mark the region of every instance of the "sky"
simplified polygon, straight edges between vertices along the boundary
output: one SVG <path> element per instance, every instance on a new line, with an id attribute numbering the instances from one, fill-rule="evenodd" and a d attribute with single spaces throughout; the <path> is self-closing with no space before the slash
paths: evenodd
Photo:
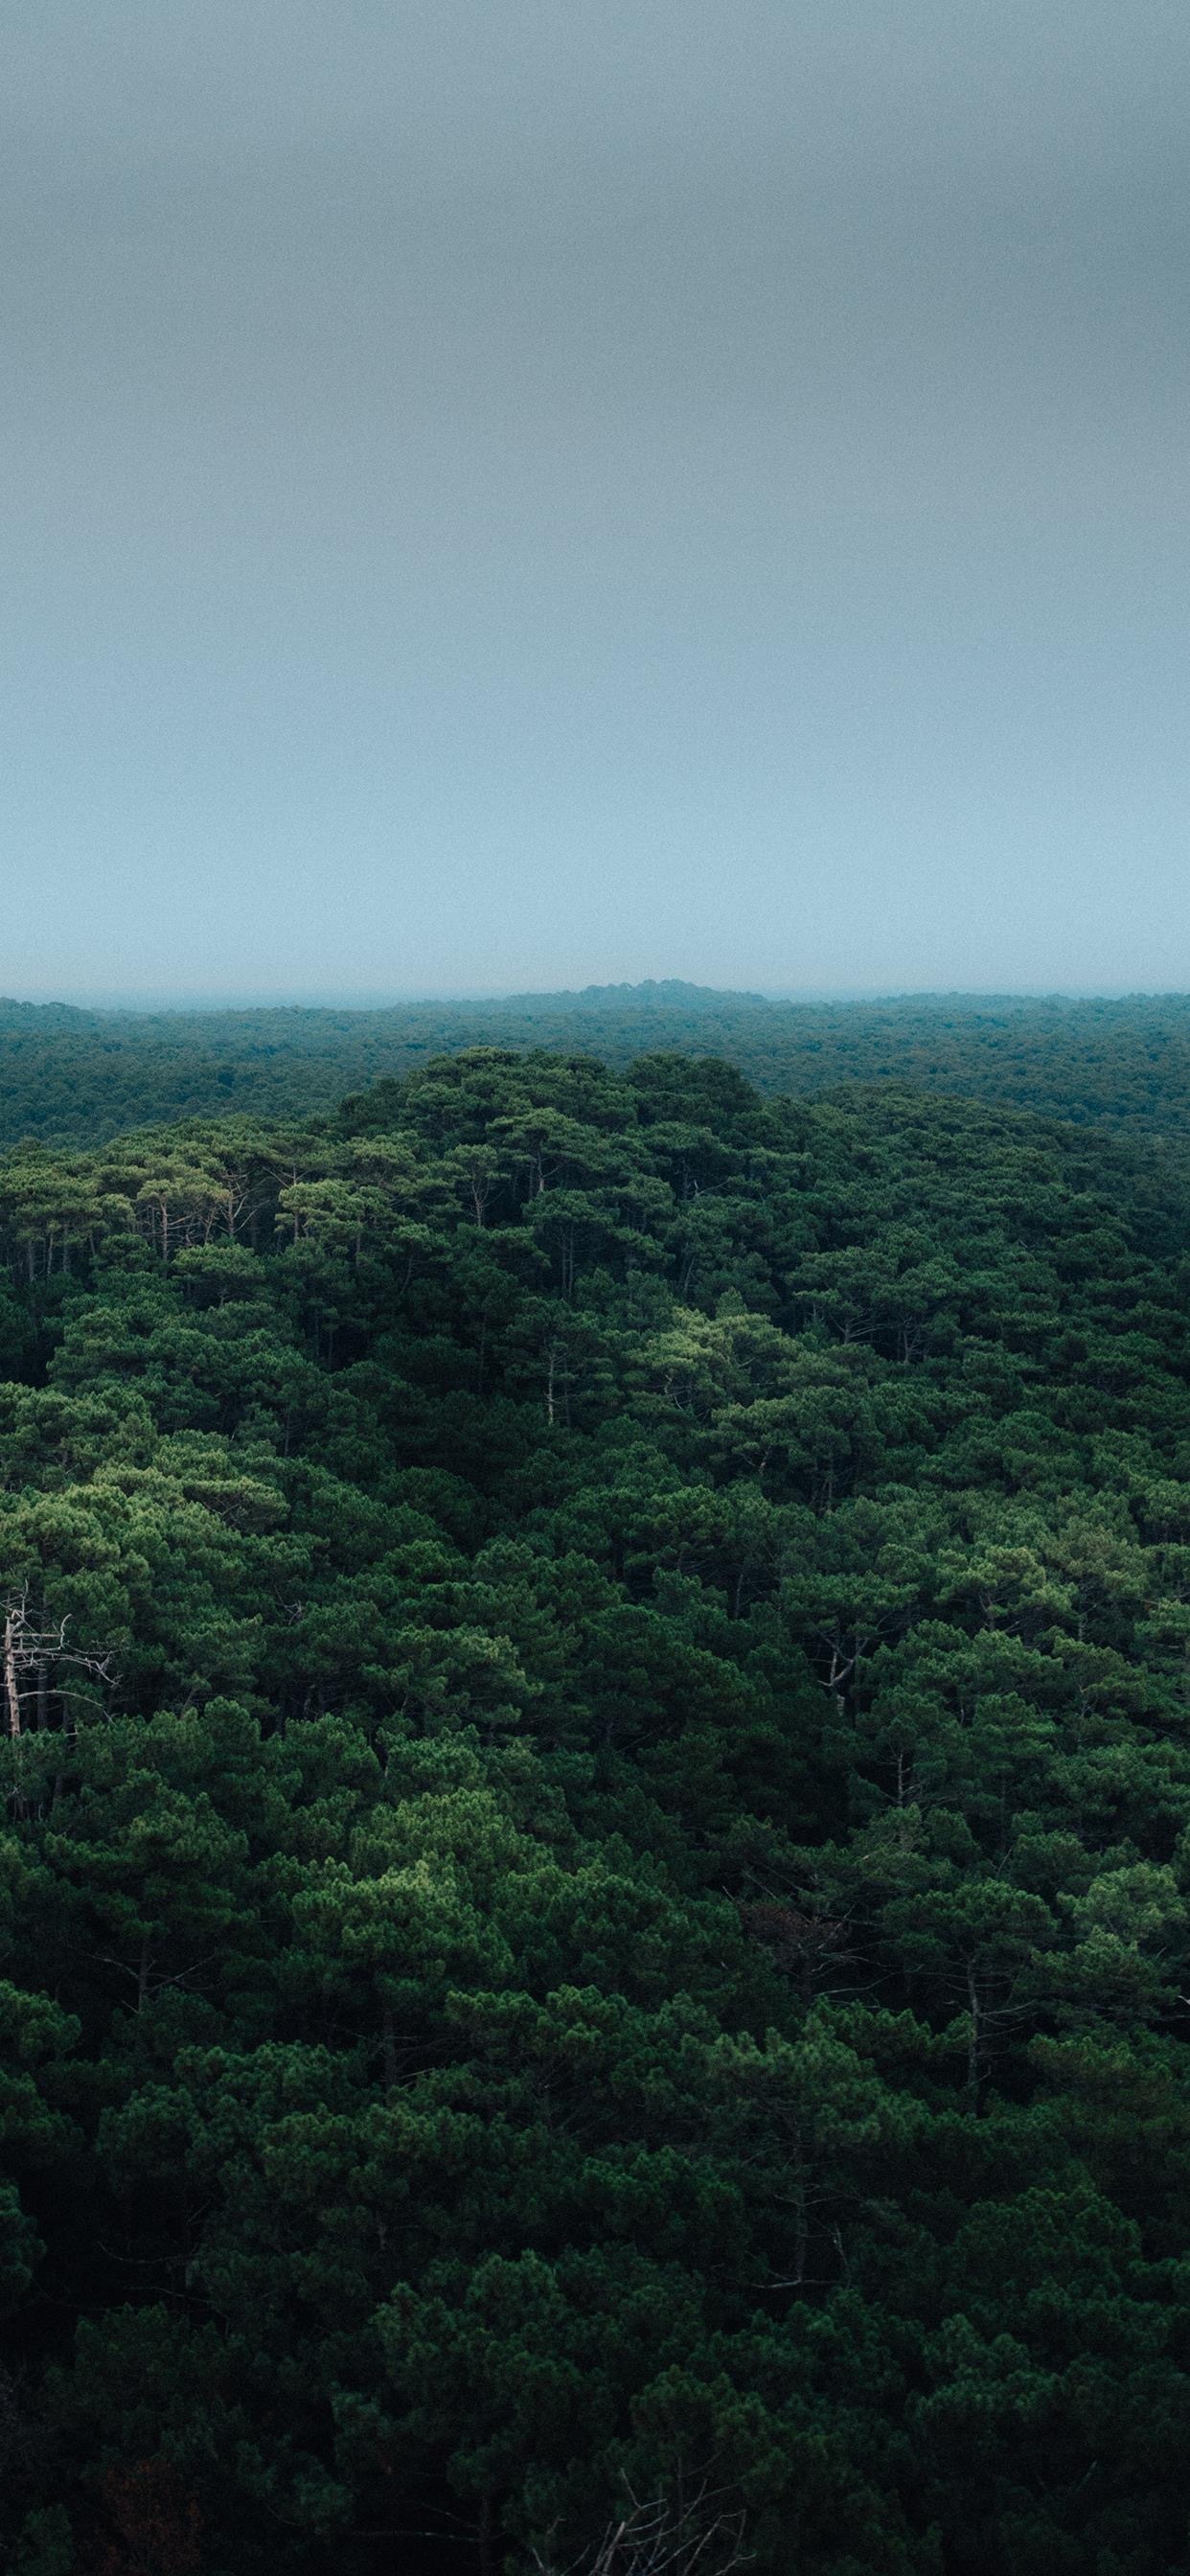
<path id="1" fill-rule="evenodd" d="M 27 998 L 355 998 L 518 990 L 665 975 L 760 990 L 1169 990 L 1190 986 L 1190 733 L 1186 691 L 1190 537 L 1190 11 L 1181 0 L 258 0 L 0 0 L 0 653 L 0 991 Z"/>

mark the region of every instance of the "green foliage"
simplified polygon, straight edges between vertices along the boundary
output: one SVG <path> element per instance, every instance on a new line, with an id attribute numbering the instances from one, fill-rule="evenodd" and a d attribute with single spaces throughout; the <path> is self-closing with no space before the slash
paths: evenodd
<path id="1" fill-rule="evenodd" d="M 390 2571 L 788 2576 L 1164 2576 L 1190 2548 L 1179 2463 L 1190 2426 L 1190 1738 L 1190 1349 L 1185 1205 L 1167 1156 L 1077 1127 L 890 1086 L 814 1104 L 761 1097 L 730 1065 L 658 1053 L 613 1071 L 571 1052 L 485 1047 L 435 1059 L 320 1118 L 209 1117 L 65 1151 L 23 1146 L 1 1168 L 0 1592 L 6 1820 L 0 1840 L 0 2271 L 10 2376 L 0 2389 L 0 2538 L 22 2576 L 313 2576 Z"/>
<path id="2" fill-rule="evenodd" d="M 468 1002 L 416 1002 L 379 1009 L 279 1008 L 138 1013 L 0 1001 L 0 1143 L 34 1138 L 87 1145 L 155 1120 L 254 1116 L 277 1122 L 331 1110 L 345 1092 L 373 1085 L 366 1114 L 373 1133 L 388 1117 L 387 1092 L 446 1052 L 495 1048 L 597 1057 L 618 1068 L 665 1050 L 680 1060 L 670 1083 L 670 1154 L 682 1154 L 681 1131 L 691 1116 L 704 1128 L 703 1154 L 723 1151 L 733 1133 L 723 1117 L 730 1065 L 765 1093 L 815 1097 L 845 1085 L 898 1083 L 924 1093 L 983 1099 L 1074 1121 L 1184 1138 L 1190 1133 L 1190 1001 L 1179 995 L 1091 1000 L 932 996 L 845 1003 L 784 1002 L 670 982 Z M 478 1132 L 460 1129 L 456 1181 L 466 1188 Z M 719 1059 L 708 1080 L 705 1058 Z"/>

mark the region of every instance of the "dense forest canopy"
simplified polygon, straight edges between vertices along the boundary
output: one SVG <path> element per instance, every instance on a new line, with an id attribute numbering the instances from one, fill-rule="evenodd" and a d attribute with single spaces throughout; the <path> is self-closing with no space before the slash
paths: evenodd
<path id="1" fill-rule="evenodd" d="M 758 1088 L 716 1060 L 667 1048 L 619 1066 L 596 1000 L 589 1053 L 503 1048 L 446 1054 L 313 1115 L 291 1050 L 265 1060 L 258 1105 L 59 1149 L 26 1142 L 0 1166 L 4 1676 L 2 2255 L 9 2367 L 0 2405 L 0 2528 L 19 2576 L 388 2576 L 647 2576 L 924 2576 L 1157 2576 L 1188 2561 L 1190 2226 L 1190 1229 L 1178 1166 L 1143 1140 L 924 1090 L 958 1052 L 1066 1107 L 1159 1126 L 1160 1065 L 1185 1049 L 1185 1004 L 789 1016 L 756 1004 Z M 67 1015 L 29 1067 L 47 1066 L 47 1130 L 95 1109 L 102 1035 Z M 117 1051 L 111 1120 L 201 1076 L 179 1036 Z M 907 1083 L 780 1099 L 816 1024 L 829 1080 L 881 1071 L 903 1037 Z M 310 1086 L 346 1073 L 329 1014 Z"/>
<path id="2" fill-rule="evenodd" d="M 933 996 L 839 1003 L 784 1002 L 668 982 L 477 1002 L 418 1002 L 372 1010 L 273 1008 L 141 1014 L 0 1001 L 0 1145 L 35 1133 L 49 1140 L 93 1143 L 154 1120 L 232 1112 L 286 1120 L 329 1110 L 344 1093 L 476 1044 L 590 1054 L 618 1067 L 657 1049 L 720 1057 L 764 1092 L 815 1096 L 846 1082 L 896 1081 L 946 1095 L 984 1098 L 1061 1118 L 1164 1134 L 1190 1136 L 1190 999 L 1180 995 L 1103 1000 Z"/>

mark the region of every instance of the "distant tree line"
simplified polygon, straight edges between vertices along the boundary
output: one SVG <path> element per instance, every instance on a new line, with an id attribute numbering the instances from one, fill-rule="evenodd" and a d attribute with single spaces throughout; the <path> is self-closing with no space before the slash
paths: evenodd
<path id="1" fill-rule="evenodd" d="M 728 1060 L 764 1093 L 815 1097 L 845 1084 L 893 1081 L 937 1094 L 986 1099 L 1059 1118 L 1176 1138 L 1190 1137 L 1190 999 L 1179 995 L 1091 1001 L 931 996 L 881 1002 L 781 1003 L 673 982 L 482 1002 L 412 1003 L 384 1010 L 282 1009 L 156 1013 L 107 1012 L 0 1002 L 0 1145 L 31 1136 L 90 1144 L 154 1121 L 229 1114 L 288 1120 L 328 1111 L 345 1092 L 417 1069 L 439 1054 L 491 1043 L 509 1049 L 591 1054 L 620 1069 L 640 1054 L 661 1049 Z"/>

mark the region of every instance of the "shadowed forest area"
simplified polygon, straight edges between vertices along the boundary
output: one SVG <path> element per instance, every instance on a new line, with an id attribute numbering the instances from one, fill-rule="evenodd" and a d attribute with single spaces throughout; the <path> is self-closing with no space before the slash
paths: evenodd
<path id="1" fill-rule="evenodd" d="M 1190 1002 L 780 1006 L 665 987 L 487 1009 L 481 1046 L 463 1008 L 140 1020 L 6 1006 L 0 1396 L 5 1821 L 0 1849 L 0 2281 L 6 2306 L 0 2539 L 21 2576 L 728 2576 L 1157 2576 L 1186 2563 L 1190 2366 L 1190 1210 L 1182 1160 Z"/>

